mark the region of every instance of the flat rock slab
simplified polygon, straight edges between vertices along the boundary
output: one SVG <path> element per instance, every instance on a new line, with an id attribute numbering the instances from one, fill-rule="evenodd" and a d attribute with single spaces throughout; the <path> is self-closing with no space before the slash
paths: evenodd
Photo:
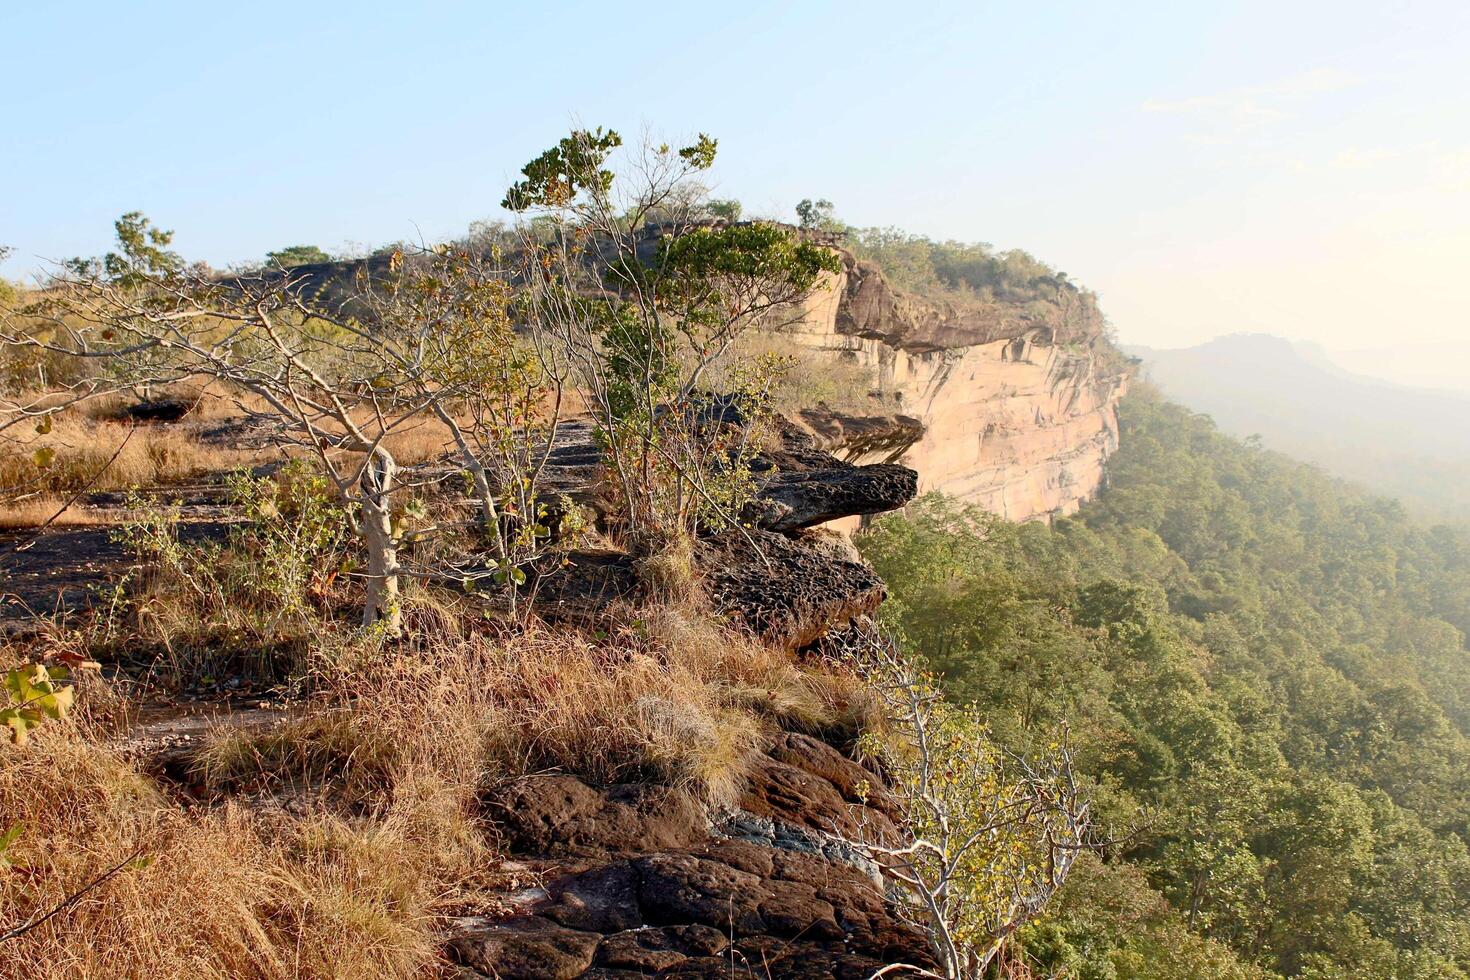
<path id="1" fill-rule="evenodd" d="M 465 980 L 648 977 L 760 978 L 764 980 L 864 980 L 896 962 L 933 969 L 925 936 L 893 916 L 872 866 L 864 867 L 849 843 L 819 828 L 851 829 L 887 818 L 863 801 L 880 793 L 878 776 L 823 741 L 787 732 L 753 763 L 754 772 L 740 808 L 713 822 L 686 797 L 632 784 L 598 788 L 563 773 L 527 777 L 501 789 L 485 807 L 518 859 L 540 867 L 545 886 L 537 898 L 506 919 L 462 919 L 446 947 Z"/>

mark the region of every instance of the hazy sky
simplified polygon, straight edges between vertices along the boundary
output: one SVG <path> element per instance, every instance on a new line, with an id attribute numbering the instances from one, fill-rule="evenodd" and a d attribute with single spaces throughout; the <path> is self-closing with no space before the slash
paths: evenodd
<path id="1" fill-rule="evenodd" d="M 0 273 L 21 278 L 52 258 L 104 249 L 116 214 L 138 208 L 177 232 L 180 251 L 221 265 L 299 241 L 328 247 L 457 234 L 473 219 L 494 216 L 508 178 L 574 122 L 677 136 L 702 130 L 720 138 L 719 191 L 762 213 L 787 214 L 802 196 L 830 197 L 844 220 L 1028 249 L 1096 289 L 1123 340 L 1176 347 L 1237 330 L 1263 330 L 1349 352 L 1434 344 L 1434 371 L 1470 380 L 1470 2 L 1421 2 L 881 3 L 618 4 L 600 3 L 103 4 L 7 4 L 0 75 L 0 241 L 18 249 Z"/>

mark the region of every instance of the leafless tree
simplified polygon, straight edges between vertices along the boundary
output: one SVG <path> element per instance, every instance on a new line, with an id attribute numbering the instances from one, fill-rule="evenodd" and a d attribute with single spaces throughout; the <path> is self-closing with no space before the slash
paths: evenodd
<path id="1" fill-rule="evenodd" d="M 326 290 L 286 272 L 218 277 L 202 267 L 189 267 L 168 248 L 172 236 L 133 213 L 117 222 L 119 250 L 96 260 L 76 260 L 61 266 L 36 301 L 5 316 L 0 345 L 58 353 L 86 365 L 72 390 L 12 401 L 0 425 L 40 419 L 105 391 L 203 378 L 256 396 L 280 429 L 283 442 L 314 457 L 336 488 L 366 555 L 363 624 L 398 633 L 400 561 L 400 468 L 389 446 L 390 437 L 435 418 L 448 427 L 462 463 L 472 474 L 502 581 L 513 572 L 519 553 L 500 511 L 507 500 L 524 508 L 524 526 L 533 526 L 538 461 L 525 446 L 528 425 L 548 443 L 556 424 L 559 387 L 559 375 L 552 360 L 520 350 L 508 322 L 509 287 L 497 269 L 477 256 L 446 248 L 411 256 L 395 252 L 375 279 L 366 265 L 346 301 L 328 299 Z"/>
<path id="2" fill-rule="evenodd" d="M 980 978 L 1019 928 L 1036 917 L 1065 881 L 1079 852 L 1089 847 L 1090 805 L 1075 773 L 1070 747 L 1062 735 L 1034 760 L 1001 750 L 972 711 L 952 705 L 888 638 L 874 632 L 857 656 L 885 699 L 890 730 L 864 743 L 880 760 L 888 782 L 884 791 L 904 816 L 898 839 L 865 832 L 860 845 L 898 887 L 901 911 L 930 936 L 943 978 Z"/>

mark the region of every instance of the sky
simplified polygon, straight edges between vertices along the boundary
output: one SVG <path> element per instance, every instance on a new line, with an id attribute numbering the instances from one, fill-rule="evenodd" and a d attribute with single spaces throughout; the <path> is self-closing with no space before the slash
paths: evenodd
<path id="1" fill-rule="evenodd" d="M 0 67 L 0 243 L 16 249 L 0 275 L 27 279 L 50 260 L 105 251 L 116 215 L 136 208 L 176 232 L 179 251 L 222 267 L 295 242 L 349 251 L 399 239 L 436 240 L 461 234 L 472 220 L 504 217 L 496 204 L 520 167 L 576 124 L 677 138 L 704 131 L 720 139 L 715 191 L 762 215 L 788 217 L 801 198 L 827 197 L 846 222 L 1027 249 L 1096 291 L 1121 340 L 1158 347 L 1188 346 L 1228 332 L 1262 331 L 1321 345 L 1348 366 L 1405 380 L 1470 387 L 1470 6 L 1462 0 L 1095 3 L 1015 2 L 659 4 L 563 3 L 103 3 L 78 0 L 69 4 L 8 4 L 3 19 L 7 45 Z"/>

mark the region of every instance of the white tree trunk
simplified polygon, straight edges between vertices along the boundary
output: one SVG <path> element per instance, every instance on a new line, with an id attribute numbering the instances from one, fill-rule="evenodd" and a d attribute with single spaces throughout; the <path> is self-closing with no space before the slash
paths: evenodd
<path id="1" fill-rule="evenodd" d="M 398 598 L 399 590 L 396 543 L 393 535 L 391 501 L 395 463 L 387 453 L 380 450 L 375 454 L 362 478 L 363 499 L 362 504 L 361 529 L 368 560 L 366 594 L 363 612 L 363 625 L 368 628 L 381 622 L 389 635 L 396 636 L 401 632 L 401 615 Z"/>

